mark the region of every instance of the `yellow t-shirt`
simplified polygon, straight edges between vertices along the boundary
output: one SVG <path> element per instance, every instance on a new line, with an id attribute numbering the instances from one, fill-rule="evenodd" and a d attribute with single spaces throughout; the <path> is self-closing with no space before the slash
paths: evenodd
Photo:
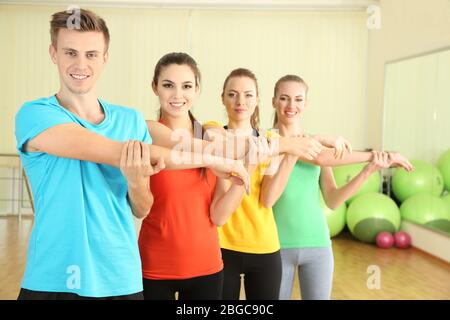
<path id="1" fill-rule="evenodd" d="M 219 228 L 219 234 L 220 244 L 222 248 L 247 253 L 272 253 L 278 251 L 280 247 L 276 224 L 273 214 L 272 208 L 265 208 L 259 202 L 261 186 L 264 171 L 267 167 L 267 164 L 261 164 L 256 169 L 251 178 L 250 194 L 244 196 L 241 204 L 228 220 L 225 225 Z"/>
<path id="2" fill-rule="evenodd" d="M 259 201 L 260 197 L 261 185 L 264 175 L 265 170 L 269 167 L 270 161 L 259 165 L 255 170 L 251 177 L 250 184 L 250 194 L 244 196 L 240 206 L 231 216 L 224 226 L 218 228 L 219 234 L 220 244 L 222 248 L 240 252 L 261 254 L 277 252 L 280 248 L 278 235 L 272 208 L 266 208 L 261 205 Z M 212 126 L 221 126 L 216 122 L 209 121 L 203 125 Z"/>

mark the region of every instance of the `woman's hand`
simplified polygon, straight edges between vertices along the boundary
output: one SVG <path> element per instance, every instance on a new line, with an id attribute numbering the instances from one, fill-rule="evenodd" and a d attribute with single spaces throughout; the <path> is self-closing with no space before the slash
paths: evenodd
<path id="1" fill-rule="evenodd" d="M 128 185 L 128 196 L 133 215 L 138 218 L 144 218 L 149 212 L 153 204 L 154 199 L 150 189 L 150 185 L 149 176 L 157 173 L 162 170 L 165 166 L 163 158 L 160 158 L 155 165 L 151 165 L 150 150 L 149 145 L 140 141 L 128 141 L 123 144 L 120 162 L 120 169 L 127 181 Z"/>
<path id="2" fill-rule="evenodd" d="M 234 183 L 238 185 L 243 185 L 248 195 L 250 191 L 249 188 L 250 181 L 249 183 L 249 175 L 241 160 L 236 160 L 222 159 L 222 161 L 219 160 L 213 161 L 208 166 L 213 172 L 216 176 L 220 178 L 229 179 Z"/>
<path id="3" fill-rule="evenodd" d="M 298 157 L 301 159 L 303 158 L 311 161 L 315 159 L 319 154 L 322 150 L 323 145 L 319 142 L 313 138 L 309 137 L 301 136 L 296 136 L 298 137 L 293 137 L 283 138 L 287 141 L 289 153 Z"/>
<path id="4" fill-rule="evenodd" d="M 409 161 L 409 160 L 399 153 L 395 152 L 388 152 L 390 162 L 390 166 L 395 167 L 402 167 L 407 171 L 409 172 L 414 171 L 414 167 Z"/>
<path id="5" fill-rule="evenodd" d="M 385 152 L 379 151 L 372 151 L 373 156 L 372 161 L 368 163 L 364 169 L 365 170 L 370 174 L 375 172 L 381 169 L 389 168 L 391 164 L 391 162 L 389 158 L 389 154 Z"/>
<path id="6" fill-rule="evenodd" d="M 146 143 L 139 141 L 126 141 L 123 147 L 120 162 L 120 169 L 126 178 L 130 186 L 139 186 L 148 184 L 148 177 L 159 172 L 165 168 L 164 158 L 160 158 L 156 164 L 152 166 L 150 159 L 150 148 Z"/>
<path id="7" fill-rule="evenodd" d="M 335 136 L 324 136 L 318 135 L 313 137 L 315 139 L 323 145 L 330 148 L 334 148 L 335 149 L 334 156 L 336 159 L 343 159 L 346 153 L 350 154 L 352 153 L 352 149 L 351 144 L 348 140 L 341 136 L 333 137 Z"/>

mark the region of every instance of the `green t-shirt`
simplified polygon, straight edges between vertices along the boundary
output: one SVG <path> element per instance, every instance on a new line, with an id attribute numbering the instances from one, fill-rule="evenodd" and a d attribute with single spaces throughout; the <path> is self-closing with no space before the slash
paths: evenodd
<path id="1" fill-rule="evenodd" d="M 288 182 L 284 191 L 279 199 L 273 207 L 274 214 L 278 230 L 281 248 L 325 247 L 331 246 L 331 242 L 326 219 L 320 204 L 320 187 L 319 183 L 320 173 L 320 167 L 304 162 L 298 160 L 289 178 Z"/>

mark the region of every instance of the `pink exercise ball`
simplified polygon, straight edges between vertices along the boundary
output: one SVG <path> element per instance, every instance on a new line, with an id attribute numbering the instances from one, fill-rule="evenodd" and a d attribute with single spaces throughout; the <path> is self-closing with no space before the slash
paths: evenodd
<path id="1" fill-rule="evenodd" d="M 412 242 L 411 237 L 409 234 L 403 231 L 399 231 L 394 234 L 395 245 L 397 248 L 404 249 L 410 247 Z"/>
<path id="2" fill-rule="evenodd" d="M 387 249 L 391 248 L 394 244 L 394 238 L 391 233 L 384 231 L 383 232 L 379 232 L 376 237 L 376 245 L 380 248 Z"/>

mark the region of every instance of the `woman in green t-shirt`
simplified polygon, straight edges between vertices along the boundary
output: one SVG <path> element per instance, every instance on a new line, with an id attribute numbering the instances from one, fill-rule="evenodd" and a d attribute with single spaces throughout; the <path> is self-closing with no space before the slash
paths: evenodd
<path id="1" fill-rule="evenodd" d="M 341 159 L 337 159 L 328 153 L 321 153 L 314 161 L 308 162 L 299 160 L 291 155 L 285 155 L 282 163 L 290 163 L 290 174 L 286 174 L 287 184 L 281 196 L 273 207 L 274 214 L 278 230 L 281 248 L 282 266 L 282 278 L 279 299 L 291 299 L 295 267 L 299 270 L 300 288 L 302 299 L 330 299 L 334 264 L 330 238 L 326 220 L 320 205 L 320 190 L 327 206 L 331 209 L 335 209 L 354 194 L 371 174 L 382 168 L 387 168 L 391 166 L 402 166 L 408 171 L 412 170 L 412 166 L 401 154 L 373 151 L 371 152 L 352 152 Z M 275 86 L 273 101 L 273 106 L 276 110 L 274 128 L 279 130 L 280 135 L 285 137 L 305 135 L 299 120 L 306 106 L 307 85 L 300 77 L 293 75 L 287 75 L 278 80 Z M 338 189 L 331 170 L 332 166 L 354 163 L 368 162 L 361 172 L 345 185 Z M 332 140 L 336 145 L 342 143 L 350 146 L 344 138 L 314 137 L 324 144 L 329 144 L 326 140 Z"/>

